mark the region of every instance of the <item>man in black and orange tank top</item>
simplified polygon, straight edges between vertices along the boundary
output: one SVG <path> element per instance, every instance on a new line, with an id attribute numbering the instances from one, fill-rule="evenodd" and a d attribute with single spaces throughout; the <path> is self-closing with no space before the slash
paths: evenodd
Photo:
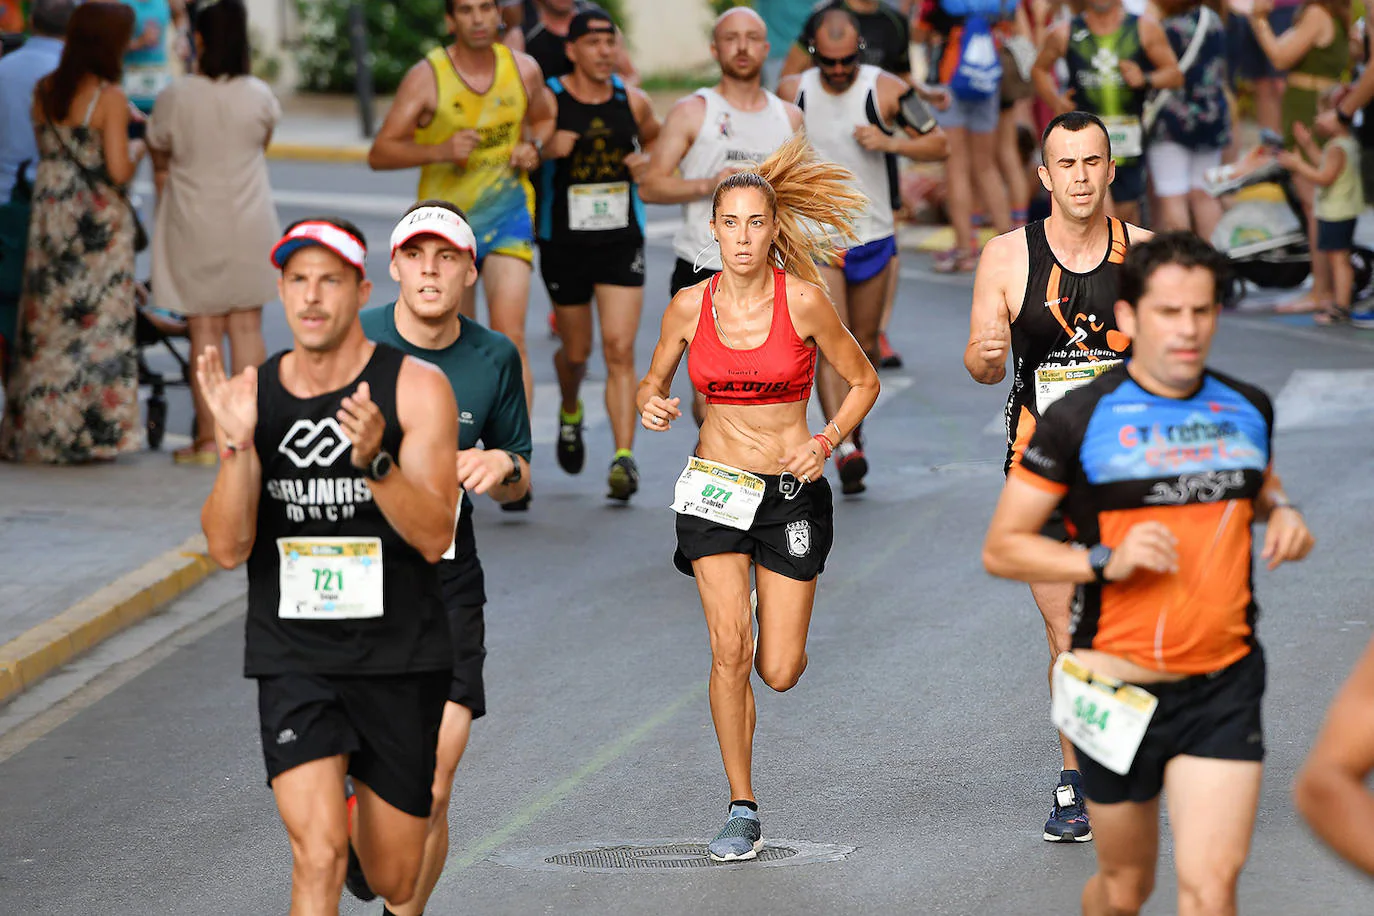
<path id="1" fill-rule="evenodd" d="M 975 277 L 970 339 L 963 358 L 970 375 L 981 384 L 998 384 L 1005 378 L 1009 347 L 1013 361 L 1013 382 L 1006 409 L 1007 447 L 1006 471 L 1017 464 L 1043 410 L 1060 397 L 1118 364 L 1129 353 L 1129 339 L 1117 329 L 1114 315 L 1119 269 L 1129 245 L 1151 237 L 1149 232 L 1104 215 L 1108 193 L 1115 171 L 1106 126 L 1095 116 L 1082 111 L 1056 116 L 1043 133 L 1040 179 L 1052 197 L 1051 217 L 990 240 Z M 1055 842 L 1087 842 L 1091 837 L 1073 746 L 1061 736 L 1063 766 L 1043 838 Z M 1030 587 L 1044 619 L 1052 660 L 1067 649 L 1072 588 L 1061 584 L 1035 584 Z M 1063 523 L 1056 516 L 1046 531 L 1061 540 L 1070 539 Z"/>

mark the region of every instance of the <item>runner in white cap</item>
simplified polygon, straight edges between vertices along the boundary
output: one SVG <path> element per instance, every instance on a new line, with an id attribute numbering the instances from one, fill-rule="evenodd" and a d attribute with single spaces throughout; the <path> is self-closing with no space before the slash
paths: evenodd
<path id="1" fill-rule="evenodd" d="M 452 675 L 440 730 L 426 851 L 415 896 L 405 903 L 389 901 L 390 912 L 403 916 L 422 913 L 442 871 L 448 850 L 448 811 L 455 775 L 468 741 L 472 722 L 487 713 L 483 676 L 485 582 L 475 540 L 471 495 L 485 495 L 502 504 L 522 498 L 528 487 L 532 436 L 523 393 L 519 352 L 506 337 L 459 313 L 464 292 L 476 282 L 475 236 L 460 209 L 445 201 L 427 200 L 417 203 L 397 224 L 390 238 L 392 278 L 401 285 L 397 302 L 362 313 L 362 326 L 368 337 L 439 367 L 460 400 L 457 465 L 458 483 L 463 489 L 453 545 L 438 565 L 441 592 L 451 631 Z"/>
<path id="2" fill-rule="evenodd" d="M 349 888 L 369 900 L 374 890 L 397 902 L 411 898 L 420 871 L 430 811 L 436 746 L 454 662 L 435 563 L 451 543 L 457 500 L 457 412 L 450 386 L 434 367 L 366 339 L 356 316 L 369 295 L 363 234 L 345 221 L 312 219 L 291 226 L 272 254 L 294 347 L 227 379 L 217 350 L 209 346 L 197 358 L 197 375 L 215 424 L 222 464 L 201 516 L 210 556 L 226 569 L 248 563 L 245 675 L 257 679 L 262 742 L 268 778 L 292 848 L 292 913 L 337 912 L 345 876 L 335 863 L 349 860 Z"/>

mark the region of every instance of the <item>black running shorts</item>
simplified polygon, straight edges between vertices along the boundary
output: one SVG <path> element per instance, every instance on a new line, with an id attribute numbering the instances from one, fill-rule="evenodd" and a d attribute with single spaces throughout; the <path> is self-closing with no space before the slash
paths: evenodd
<path id="1" fill-rule="evenodd" d="M 592 301 L 595 285 L 643 287 L 645 260 L 643 242 L 639 241 L 610 245 L 592 245 L 540 243 L 540 271 L 551 301 L 558 306 L 574 306 L 587 305 Z"/>
<path id="2" fill-rule="evenodd" d="M 693 515 L 677 514 L 676 519 L 678 544 L 673 563 L 683 574 L 694 575 L 690 561 L 707 556 L 730 553 L 742 553 L 750 556 L 757 565 L 786 577 L 800 581 L 811 581 L 822 572 L 833 541 L 833 500 L 829 482 L 824 478 L 805 485 L 792 478 L 795 495 L 789 499 L 780 492 L 780 475 L 759 475 L 765 482 L 765 492 L 751 528 L 746 531 L 709 521 Z"/>
<path id="3" fill-rule="evenodd" d="M 1261 703 L 1266 684 L 1266 665 L 1262 649 L 1257 642 L 1249 655 L 1219 671 L 1170 683 L 1141 685 L 1160 700 L 1132 765 L 1126 776 L 1119 776 L 1080 751 L 1078 757 L 1085 797 L 1100 804 L 1148 801 L 1158 796 L 1163 787 L 1165 767 L 1172 758 L 1182 755 L 1224 760 L 1261 761 L 1264 755 Z"/>
<path id="4" fill-rule="evenodd" d="M 474 721 L 486 714 L 483 669 L 486 652 L 484 644 L 484 605 L 464 603 L 463 578 L 456 569 L 451 575 L 447 571 L 452 564 L 440 563 L 440 585 L 449 620 L 454 663 L 448 699 L 470 709 Z"/>
<path id="5" fill-rule="evenodd" d="M 398 810 L 419 817 L 430 817 L 439 728 L 451 679 L 449 671 L 383 676 L 346 676 L 297 674 L 258 677 L 260 725 L 269 786 L 280 775 L 302 764 L 342 754 L 349 756 L 348 773 Z"/>
<path id="6" fill-rule="evenodd" d="M 670 296 L 674 296 L 683 289 L 687 288 L 707 279 L 717 272 L 709 267 L 694 271 L 692 263 L 679 257 L 676 261 L 670 284 Z"/>

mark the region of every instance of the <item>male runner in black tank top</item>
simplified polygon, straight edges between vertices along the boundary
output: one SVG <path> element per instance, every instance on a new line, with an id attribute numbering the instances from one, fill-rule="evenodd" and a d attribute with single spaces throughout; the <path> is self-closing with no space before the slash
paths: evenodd
<path id="1" fill-rule="evenodd" d="M 435 564 L 453 540 L 457 495 L 457 408 L 448 382 L 436 368 L 366 339 L 356 316 L 372 288 L 364 273 L 366 245 L 356 227 L 341 221 L 311 219 L 292 225 L 272 255 L 282 273 L 279 288 L 295 347 L 227 380 L 215 347 L 197 356 L 197 376 L 214 419 L 222 464 L 201 516 L 210 556 L 227 569 L 248 563 L 245 675 L 258 680 L 261 729 L 269 782 L 292 844 L 292 912 L 337 912 L 344 876 L 330 864 L 349 858 L 349 888 L 366 900 L 380 893 L 398 903 L 413 895 L 427 830 L 439 727 L 454 665 Z M 350 775 L 357 803 L 345 796 Z"/>
<path id="2" fill-rule="evenodd" d="M 546 80 L 557 101 L 557 128 L 544 153 L 545 161 L 536 178 L 538 213 L 536 224 L 541 273 L 554 308 L 561 345 L 553 357 L 561 395 L 557 460 L 564 472 L 577 475 L 584 468 L 583 406 L 579 396 L 592 346 L 592 298 L 596 300 L 606 372 L 605 402 L 614 441 L 614 455 L 609 463 L 608 497 L 626 502 L 638 489 L 639 474 L 632 452 L 636 422 L 634 346 L 642 312 L 644 275 L 644 211 L 636 180 L 649 161 L 643 150 L 655 140 L 661 128 L 646 94 L 614 77 L 615 26 L 608 14 L 597 10 L 577 13 L 569 27 L 566 46 L 574 71 Z"/>
<path id="3" fill-rule="evenodd" d="M 1105 216 L 1108 189 L 1115 173 L 1107 131 L 1098 117 L 1081 111 L 1057 116 L 1043 133 L 1041 181 L 1052 196 L 1051 217 L 990 240 L 975 275 L 970 340 L 964 355 L 965 367 L 976 381 L 994 386 L 1005 378 L 1009 347 L 1013 358 L 1013 382 L 1007 406 L 1007 470 L 1019 460 L 1041 412 L 1070 389 L 1086 383 L 1127 356 L 1130 342 L 1116 327 L 1117 273 L 1128 244 L 1143 242 L 1152 233 Z M 1084 842 L 1091 838 L 1073 746 L 1060 735 L 1063 767 L 1043 836 L 1047 841 Z M 1045 623 L 1052 662 L 1069 647 L 1072 587 L 1057 583 L 1030 586 Z M 1070 535 L 1057 519 L 1048 533 L 1067 541 Z"/>

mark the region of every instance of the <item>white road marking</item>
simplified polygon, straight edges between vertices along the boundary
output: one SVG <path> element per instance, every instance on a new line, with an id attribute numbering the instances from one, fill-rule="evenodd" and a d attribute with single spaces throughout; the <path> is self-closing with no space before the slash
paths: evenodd
<path id="1" fill-rule="evenodd" d="M 1367 423 L 1374 418 L 1374 370 L 1296 370 L 1275 399 L 1276 431 L 1354 426 L 1359 421 Z"/>

